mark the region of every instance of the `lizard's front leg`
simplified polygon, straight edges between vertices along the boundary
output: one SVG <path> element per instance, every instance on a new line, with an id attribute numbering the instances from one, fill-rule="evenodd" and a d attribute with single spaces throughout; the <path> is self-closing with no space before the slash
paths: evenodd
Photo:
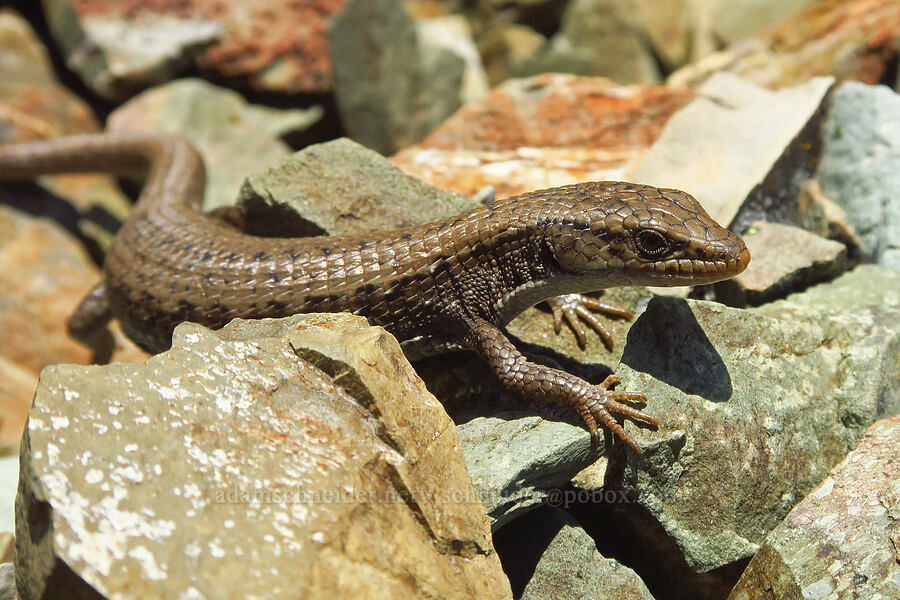
<path id="1" fill-rule="evenodd" d="M 568 404 L 576 409 L 590 430 L 592 443 L 598 446 L 601 440 L 597 420 L 605 426 L 639 455 L 641 449 L 610 413 L 616 413 L 655 426 L 659 425 L 658 419 L 621 402 L 625 400 L 646 402 L 644 394 L 610 390 L 620 379 L 610 374 L 601 385 L 594 385 L 565 372 L 528 361 L 496 326 L 483 319 L 475 319 L 466 335 L 467 345 L 483 357 L 506 387 L 529 398 Z"/>

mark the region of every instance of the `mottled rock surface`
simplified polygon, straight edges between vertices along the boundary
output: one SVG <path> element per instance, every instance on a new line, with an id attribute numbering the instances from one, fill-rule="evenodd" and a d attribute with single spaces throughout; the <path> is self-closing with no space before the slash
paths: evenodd
<path id="1" fill-rule="evenodd" d="M 89 363 L 93 357 L 93 351 L 69 337 L 66 328 L 66 321 L 82 298 L 100 278 L 98 270 L 90 260 L 78 240 L 49 219 L 36 218 L 0 204 L 0 332 L 0 419 L 0 447 L 18 443 L 37 382 L 38 373 L 46 366 L 58 363 Z M 143 358 L 145 354 L 114 329 L 115 335 L 108 340 L 107 359 L 132 360 Z"/>
<path id="2" fill-rule="evenodd" d="M 462 195 L 437 189 L 403 173 L 379 154 L 346 138 L 307 147 L 265 172 L 248 177 L 241 189 L 239 202 L 250 230 L 269 235 L 335 235 L 400 228 L 449 217 L 477 207 L 479 203 Z"/>
<path id="3" fill-rule="evenodd" d="M 189 323 L 176 328 L 172 349 L 139 364 L 98 367 L 54 366 L 44 371 L 23 445 L 17 516 L 17 581 L 23 599 L 88 593 L 88 585 L 105 597 L 239 597 L 510 598 L 509 588 L 491 544 L 487 520 L 466 473 L 453 424 L 405 360 L 395 339 L 359 318 L 346 315 L 304 315 L 278 321 L 235 321 L 217 333 Z"/>
<path id="4" fill-rule="evenodd" d="M 821 109 L 833 82 L 831 78 L 816 78 L 805 84 L 775 92 L 768 91 L 740 78 L 724 73 L 713 77 L 699 88 L 699 97 L 669 120 L 664 131 L 639 166 L 629 174 L 630 181 L 685 190 L 695 196 L 715 220 L 740 232 L 754 220 L 761 219 L 789 223 L 796 220 L 796 196 L 800 185 L 813 172 L 818 154 L 818 133 L 823 113 Z"/>
<path id="5" fill-rule="evenodd" d="M 806 8 L 750 37 L 737 41 L 722 52 L 716 53 L 678 70 L 669 77 L 668 82 L 677 85 L 697 85 L 716 73 L 729 72 L 769 88 L 777 88 L 801 84 L 816 76 L 832 76 L 839 80 L 855 79 L 871 84 L 890 76 L 898 55 L 897 37 L 900 30 L 900 5 L 894 0 L 818 0 Z M 739 14 L 731 9 L 735 2 L 722 2 L 723 13 L 737 21 Z M 753 0 L 742 0 L 739 4 L 758 4 Z"/>
<path id="6" fill-rule="evenodd" d="M 900 138 L 900 96 L 885 86 L 870 86 L 856 82 L 847 82 L 837 90 L 829 116 L 823 127 L 824 142 L 822 160 L 816 175 L 824 193 L 844 209 L 861 240 L 863 258 L 900 270 Z"/>
<path id="7" fill-rule="evenodd" d="M 507 81 L 479 101 L 467 104 L 419 144 L 395 155 L 391 160 L 404 171 L 440 188 L 473 195 L 486 186 L 492 186 L 498 198 L 542 188 L 589 180 L 621 180 L 636 166 L 659 135 L 669 117 L 694 97 L 689 89 L 647 85 L 621 87 L 606 79 L 560 74 L 546 74 L 534 77 Z"/>
<path id="8" fill-rule="evenodd" d="M 30 25 L 10 9 L 1 9 L 0 14 L 0 70 L 4 75 L 0 78 L 0 143 L 26 142 L 66 135 L 98 132 L 100 127 L 89 106 L 57 81 L 48 54 Z M 72 174 L 41 177 L 38 185 L 4 183 L 0 188 L 0 202 L 37 214 L 51 216 L 65 226 L 86 236 L 100 247 L 106 246 L 112 236 L 108 215 L 121 219 L 128 213 L 130 204 L 110 176 L 94 174 Z"/>
<path id="9" fill-rule="evenodd" d="M 826 239 L 796 227 L 756 220 L 742 236 L 753 258 L 747 269 L 737 277 L 715 284 L 716 300 L 732 306 L 757 305 L 783 297 L 792 292 L 801 291 L 813 283 L 833 278 L 843 272 L 847 266 L 847 251 L 844 244 Z"/>
<path id="10" fill-rule="evenodd" d="M 621 84 L 644 83 L 660 80 L 659 70 L 646 35 L 640 28 L 632 2 L 625 0 L 572 0 L 566 5 L 559 32 L 553 36 L 543 48 L 527 59 L 518 62 L 515 69 L 517 76 L 527 76 L 551 72 L 563 72 L 581 75 L 607 77 Z"/>
<path id="11" fill-rule="evenodd" d="M 95 92 L 110 97 L 119 98 L 182 73 L 192 65 L 219 79 L 225 78 L 260 91 L 279 94 L 329 91 L 332 84 L 326 21 L 343 7 L 345 0 L 267 0 L 263 2 L 241 2 L 214 0 L 187 0 L 176 2 L 121 2 L 117 0 L 43 0 L 51 31 L 65 53 L 69 64 Z M 118 35 L 98 35 L 97 28 L 119 31 Z"/>
<path id="12" fill-rule="evenodd" d="M 247 103 L 238 93 L 197 79 L 181 79 L 142 93 L 120 107 L 109 116 L 108 130 L 175 133 L 184 136 L 197 148 L 203 158 L 207 174 L 207 182 L 203 207 L 209 209 L 233 204 L 244 177 L 256 170 L 268 168 L 290 153 L 290 147 L 279 137 L 309 127 L 321 117 L 321 108 L 281 110 Z"/>
<path id="13" fill-rule="evenodd" d="M 649 600 L 653 598 L 641 580 L 631 569 L 603 556 L 598 552 L 594 541 L 579 525 L 573 517 L 561 509 L 549 507 L 528 514 L 513 525 L 500 531 L 496 537 L 496 544 L 505 568 L 510 577 L 516 597 L 522 600 L 568 599 L 615 600 Z"/>
<path id="14" fill-rule="evenodd" d="M 661 534 L 677 547 L 677 554 L 647 555 L 644 559 L 679 577 L 684 595 L 707 598 L 700 587 L 706 577 L 754 554 L 766 536 L 854 445 L 867 426 L 880 417 L 900 410 L 900 362 L 900 276 L 890 269 L 862 266 L 834 280 L 753 311 L 742 311 L 711 303 L 655 298 L 630 330 L 621 364 L 616 371 L 623 379 L 621 388 L 644 392 L 650 398 L 647 410 L 663 420 L 658 432 L 625 425 L 645 451 L 641 456 L 629 456 L 614 478 L 641 508 L 623 506 L 632 522 L 631 547 L 653 547 L 651 541 Z"/>
<path id="15" fill-rule="evenodd" d="M 897 598 L 900 594 L 900 464 L 896 451 L 900 446 L 900 414 L 872 425 L 852 452 L 832 470 L 828 477 L 788 514 L 784 521 L 770 533 L 729 597 L 730 600 L 748 600 L 764 596 L 789 600 L 807 598 L 849 599 L 854 598 Z"/>
<path id="16" fill-rule="evenodd" d="M 336 102 L 345 128 L 353 139 L 384 154 L 391 154 L 420 140 L 459 108 L 465 61 L 456 54 L 442 47 L 420 45 L 414 21 L 403 9 L 402 3 L 391 0 L 349 0 L 343 11 L 331 20 L 329 26 Z"/>

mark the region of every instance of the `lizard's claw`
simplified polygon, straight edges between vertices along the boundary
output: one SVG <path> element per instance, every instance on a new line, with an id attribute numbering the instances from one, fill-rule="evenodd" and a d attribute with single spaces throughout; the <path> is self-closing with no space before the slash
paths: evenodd
<path id="1" fill-rule="evenodd" d="M 580 348 L 585 349 L 587 342 L 587 331 L 583 324 L 584 321 L 593 328 L 600 336 L 607 348 L 611 350 L 613 346 L 612 336 L 602 323 L 592 311 L 598 312 L 627 319 L 633 318 L 633 314 L 627 310 L 601 302 L 594 298 L 580 294 L 569 294 L 549 299 L 546 303 L 550 306 L 554 320 L 554 328 L 557 335 L 561 330 L 563 319 L 575 335 Z"/>
<path id="2" fill-rule="evenodd" d="M 647 402 L 645 394 L 634 392 L 616 391 L 609 389 L 620 382 L 620 378 L 614 375 L 609 375 L 600 385 L 592 387 L 595 393 L 576 406 L 577 411 L 588 427 L 593 445 L 598 447 L 602 440 L 601 432 L 597 425 L 597 420 L 601 423 L 633 450 L 637 454 L 641 454 L 641 448 L 612 415 L 613 412 L 655 426 L 659 425 L 659 419 L 621 402 L 622 400 L 642 402 Z"/>

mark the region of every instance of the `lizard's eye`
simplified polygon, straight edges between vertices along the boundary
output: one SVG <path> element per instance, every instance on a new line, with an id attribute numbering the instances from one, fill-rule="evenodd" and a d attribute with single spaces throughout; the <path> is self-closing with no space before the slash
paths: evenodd
<path id="1" fill-rule="evenodd" d="M 669 243 L 665 236 L 659 232 L 653 229 L 643 229 L 635 237 L 636 246 L 640 254 L 648 258 L 658 257 L 666 253 L 669 249 Z"/>

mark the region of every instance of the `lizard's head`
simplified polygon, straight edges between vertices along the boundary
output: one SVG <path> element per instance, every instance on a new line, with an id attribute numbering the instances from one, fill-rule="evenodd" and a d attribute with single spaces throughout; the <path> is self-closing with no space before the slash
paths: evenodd
<path id="1" fill-rule="evenodd" d="M 628 284 L 662 286 L 693 285 L 726 279 L 743 272 L 750 260 L 750 255 L 742 239 L 714 221 L 693 197 L 681 191 L 617 182 L 598 182 L 567 186 L 565 208 L 554 215 L 547 230 L 550 251 L 561 268 L 572 275 L 608 281 L 610 285 Z"/>

